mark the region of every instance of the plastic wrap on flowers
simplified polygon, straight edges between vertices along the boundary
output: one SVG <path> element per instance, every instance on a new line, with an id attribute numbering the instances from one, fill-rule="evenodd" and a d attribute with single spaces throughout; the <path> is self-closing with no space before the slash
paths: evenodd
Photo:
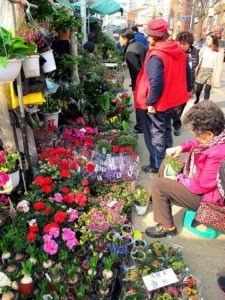
<path id="1" fill-rule="evenodd" d="M 139 156 L 135 153 L 128 153 L 110 154 L 104 153 L 104 148 L 102 152 L 95 151 L 92 159 L 95 165 L 94 176 L 99 181 L 105 181 L 109 182 L 121 180 L 130 181 L 136 181 L 138 177 L 140 168 L 139 163 Z M 93 177 L 93 172 L 92 175 Z"/>

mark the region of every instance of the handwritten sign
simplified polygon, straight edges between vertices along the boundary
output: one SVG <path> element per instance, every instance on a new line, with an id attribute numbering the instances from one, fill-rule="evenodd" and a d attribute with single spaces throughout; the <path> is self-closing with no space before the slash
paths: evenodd
<path id="1" fill-rule="evenodd" d="M 146 287 L 148 291 L 151 291 L 169 285 L 173 283 L 178 282 L 178 279 L 172 268 L 169 268 L 143 277 L 142 278 Z"/>

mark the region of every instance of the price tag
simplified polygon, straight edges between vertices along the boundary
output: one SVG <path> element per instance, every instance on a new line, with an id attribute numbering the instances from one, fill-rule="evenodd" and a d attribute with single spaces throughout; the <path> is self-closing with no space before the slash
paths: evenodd
<path id="1" fill-rule="evenodd" d="M 98 181 L 102 181 L 102 176 L 100 175 L 98 175 L 97 178 Z"/>
<path id="2" fill-rule="evenodd" d="M 172 268 L 169 268 L 143 277 L 142 278 L 146 287 L 148 291 L 152 291 L 153 290 L 158 289 L 165 286 L 178 282 L 178 279 L 175 273 Z"/>
<path id="3" fill-rule="evenodd" d="M 121 173 L 119 171 L 116 176 L 117 176 L 117 179 L 121 178 Z"/>

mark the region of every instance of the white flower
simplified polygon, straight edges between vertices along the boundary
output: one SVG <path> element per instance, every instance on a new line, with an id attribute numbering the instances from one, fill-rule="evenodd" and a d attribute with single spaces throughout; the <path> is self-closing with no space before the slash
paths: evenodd
<path id="1" fill-rule="evenodd" d="M 33 226 L 37 224 L 37 223 L 36 219 L 31 219 L 33 220 L 28 221 L 29 226 Z"/>
<path id="2" fill-rule="evenodd" d="M 21 210 L 26 213 L 27 212 L 29 212 L 29 208 L 30 204 L 27 200 L 24 200 L 20 201 L 17 205 L 17 210 Z"/>
<path id="3" fill-rule="evenodd" d="M 0 272 L 0 287 L 11 286 L 11 282 L 8 276 L 6 275 L 2 272 Z"/>

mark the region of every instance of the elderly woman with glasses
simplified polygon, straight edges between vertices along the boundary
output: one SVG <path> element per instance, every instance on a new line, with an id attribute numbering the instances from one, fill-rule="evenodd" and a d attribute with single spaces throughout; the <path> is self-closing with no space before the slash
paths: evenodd
<path id="1" fill-rule="evenodd" d="M 173 204 L 196 211 L 199 207 L 201 201 L 213 203 L 220 206 L 224 206 L 224 202 L 217 188 L 217 172 L 221 162 L 225 157 L 225 132 L 224 128 L 225 120 L 223 112 L 217 105 L 210 101 L 205 101 L 193 106 L 185 115 L 183 122 L 186 127 L 190 128 L 196 139 L 185 142 L 178 146 L 166 149 L 166 156 L 179 157 L 181 153 L 188 152 L 188 157 L 182 172 L 178 174 L 175 181 L 167 178 L 163 178 L 163 163 L 159 170 L 159 176 L 152 185 L 152 196 L 154 220 L 157 224 L 156 226 L 147 228 L 145 232 L 147 236 L 158 238 L 167 236 L 168 234 L 175 235 L 177 231 L 173 221 L 171 205 Z"/>

